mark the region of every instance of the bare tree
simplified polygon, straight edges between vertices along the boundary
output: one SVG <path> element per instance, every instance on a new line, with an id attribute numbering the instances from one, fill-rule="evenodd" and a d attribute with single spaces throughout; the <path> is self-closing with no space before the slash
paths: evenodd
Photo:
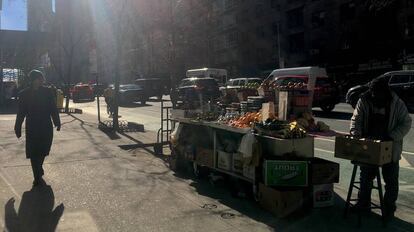
<path id="1" fill-rule="evenodd" d="M 87 75 L 86 70 L 89 66 L 88 53 L 84 52 L 89 52 L 88 47 L 91 31 L 91 20 L 88 5 L 78 1 L 60 1 L 62 9 L 57 8 L 57 11 L 53 21 L 52 30 L 50 34 L 51 46 L 49 53 L 51 60 L 51 64 L 56 74 L 64 86 L 64 92 L 66 99 L 65 112 L 69 112 L 69 87 L 76 81 L 74 77 L 75 74 L 82 75 Z"/>

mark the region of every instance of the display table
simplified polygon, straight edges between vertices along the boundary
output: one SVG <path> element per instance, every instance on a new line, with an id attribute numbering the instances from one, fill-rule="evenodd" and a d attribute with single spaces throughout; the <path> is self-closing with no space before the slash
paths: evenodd
<path id="1" fill-rule="evenodd" d="M 206 136 L 212 136 L 213 143 L 212 150 L 213 154 L 212 165 L 207 165 L 210 169 L 253 183 L 257 183 L 257 170 L 250 170 L 250 175 L 246 176 L 241 173 L 237 173 L 231 170 L 224 169 L 218 167 L 218 152 L 224 149 L 218 149 L 222 146 L 223 140 L 234 140 L 239 145 L 241 141 L 241 138 L 252 130 L 251 128 L 237 128 L 214 122 L 201 121 L 187 118 L 174 118 L 173 120 L 186 126 L 205 127 L 212 133 L 203 133 L 203 136 L 202 140 L 211 140 Z M 284 139 L 255 134 L 255 136 L 263 149 L 264 156 L 260 159 L 271 157 L 280 157 L 287 153 L 295 153 L 301 157 L 310 158 L 314 156 L 314 138 L 310 136 L 298 139 Z M 197 165 L 204 166 L 201 162 L 197 162 L 197 159 L 193 159 L 194 163 L 194 167 L 196 170 Z M 260 171 L 261 165 L 258 167 Z"/>

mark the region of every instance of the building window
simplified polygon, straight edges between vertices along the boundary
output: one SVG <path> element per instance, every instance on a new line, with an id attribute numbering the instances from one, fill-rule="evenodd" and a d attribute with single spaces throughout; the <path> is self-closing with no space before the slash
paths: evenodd
<path id="1" fill-rule="evenodd" d="M 277 22 L 273 22 L 272 25 L 272 31 L 273 35 L 277 36 L 279 32 L 278 29 L 279 26 Z"/>
<path id="2" fill-rule="evenodd" d="M 224 2 L 224 6 L 226 10 L 230 9 L 236 5 L 236 1 L 234 0 L 225 0 Z"/>
<path id="3" fill-rule="evenodd" d="M 280 7 L 278 3 L 278 0 L 270 0 L 270 2 L 271 8 L 275 9 Z"/>
<path id="4" fill-rule="evenodd" d="M 314 13 L 312 15 L 312 27 L 314 28 L 321 27 L 325 25 L 325 18 L 326 12 L 322 11 Z"/>
<path id="5" fill-rule="evenodd" d="M 256 5 L 255 12 L 256 18 L 263 16 L 263 5 Z"/>
<path id="6" fill-rule="evenodd" d="M 405 29 L 406 36 L 411 37 L 413 37 L 414 35 L 414 15 L 412 15 L 408 17 L 407 20 L 408 24 L 407 22 L 406 31 Z"/>
<path id="7" fill-rule="evenodd" d="M 298 8 L 291 10 L 287 12 L 288 26 L 290 28 L 298 27 L 302 27 L 304 24 L 303 7 L 299 7 L 301 8 Z"/>
<path id="8" fill-rule="evenodd" d="M 353 1 L 341 5 L 340 8 L 340 18 L 341 22 L 345 22 L 354 19 L 355 15 L 355 11 L 356 11 L 355 7 L 355 3 Z"/>
<path id="9" fill-rule="evenodd" d="M 278 51 L 279 47 L 279 44 L 277 40 L 273 40 L 272 45 L 272 51 Z"/>
<path id="10" fill-rule="evenodd" d="M 256 51 L 256 61 L 259 63 L 263 62 L 264 58 L 264 49 L 260 48 L 259 47 Z"/>
<path id="11" fill-rule="evenodd" d="M 226 47 L 232 47 L 237 45 L 238 32 L 234 31 L 227 34 L 226 39 Z"/>
<path id="12" fill-rule="evenodd" d="M 304 49 L 304 33 L 298 33 L 289 36 L 289 48 L 290 52 L 302 52 Z"/>
<path id="13" fill-rule="evenodd" d="M 266 37 L 265 36 L 264 27 L 262 26 L 260 26 L 256 28 L 256 31 L 257 37 L 262 38 Z"/>

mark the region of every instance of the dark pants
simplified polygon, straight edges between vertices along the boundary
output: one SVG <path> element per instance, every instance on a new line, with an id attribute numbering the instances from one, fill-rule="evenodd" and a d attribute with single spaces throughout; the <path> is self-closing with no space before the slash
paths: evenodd
<path id="1" fill-rule="evenodd" d="M 382 166 L 382 175 L 385 182 L 385 187 L 384 202 L 386 210 L 393 212 L 396 210 L 396 201 L 398 197 L 399 185 L 398 179 L 399 179 L 399 162 L 392 162 Z M 361 166 L 360 180 L 361 184 L 361 188 L 359 194 L 359 203 L 363 206 L 369 206 L 371 199 L 371 194 L 373 185 L 373 181 L 376 176 L 377 169 L 369 166 Z"/>
<path id="2" fill-rule="evenodd" d="M 45 156 L 36 156 L 31 158 L 30 157 L 32 169 L 34 178 L 35 180 L 39 180 L 44 175 L 44 171 L 42 166 L 45 158 Z"/>

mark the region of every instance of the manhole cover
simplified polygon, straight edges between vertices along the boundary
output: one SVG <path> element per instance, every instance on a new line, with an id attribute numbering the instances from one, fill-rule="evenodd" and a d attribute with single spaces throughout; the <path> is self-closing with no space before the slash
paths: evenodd
<path id="1" fill-rule="evenodd" d="M 235 216 L 235 214 L 231 213 L 222 213 L 221 216 L 223 219 L 233 219 Z"/>
<path id="2" fill-rule="evenodd" d="M 206 204 L 201 207 L 204 209 L 209 209 L 210 210 L 218 208 L 217 207 L 217 205 L 213 204 Z"/>

